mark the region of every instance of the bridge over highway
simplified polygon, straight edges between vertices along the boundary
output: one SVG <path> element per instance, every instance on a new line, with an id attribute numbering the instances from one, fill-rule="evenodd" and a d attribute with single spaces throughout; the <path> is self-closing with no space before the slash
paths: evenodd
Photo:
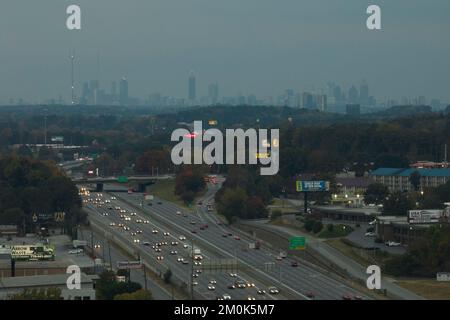
<path id="1" fill-rule="evenodd" d="M 173 179 L 176 177 L 170 173 L 165 175 L 135 175 L 131 176 L 109 177 L 99 177 L 101 176 L 90 177 L 72 178 L 72 181 L 76 184 L 96 184 L 96 191 L 99 192 L 103 191 L 103 185 L 106 183 L 138 184 L 138 192 L 144 192 L 147 185 L 154 184 L 158 180 L 164 180 Z"/>

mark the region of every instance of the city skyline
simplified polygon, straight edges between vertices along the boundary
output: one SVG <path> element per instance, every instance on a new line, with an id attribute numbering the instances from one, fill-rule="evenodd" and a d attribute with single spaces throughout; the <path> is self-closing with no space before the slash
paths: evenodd
<path id="1" fill-rule="evenodd" d="M 370 82 L 373 95 L 381 99 L 424 96 L 449 101 L 447 77 L 450 71 L 450 45 L 445 36 L 450 24 L 445 14 L 450 5 L 447 1 L 435 0 L 433 7 L 419 0 L 390 2 L 380 1 L 383 12 L 383 30 L 370 32 L 365 25 L 367 5 L 355 0 L 330 2 L 325 5 L 306 0 L 302 2 L 287 0 L 281 5 L 271 1 L 238 3 L 234 0 L 227 2 L 206 2 L 201 0 L 145 3 L 101 0 L 94 2 L 77 0 L 83 11 L 83 30 L 69 32 L 64 25 L 66 4 L 45 0 L 29 4 L 5 0 L 0 15 L 0 35 L 3 41 L 0 57 L 0 100 L 4 105 L 10 99 L 39 102 L 60 96 L 66 101 L 70 100 L 70 66 L 67 59 L 68 49 L 76 50 L 76 66 L 75 79 L 78 93 L 84 79 L 96 79 L 99 52 L 101 56 L 100 84 L 126 76 L 130 84 L 130 95 L 143 98 L 154 92 L 179 97 L 186 97 L 186 73 L 195 69 L 196 76 L 197 96 L 207 95 L 208 83 L 219 82 L 222 96 L 232 96 L 240 92 L 260 96 L 275 96 L 284 90 L 311 91 L 313 87 L 326 87 L 326 82 L 332 80 L 347 88 L 365 79 Z M 108 22 L 100 23 L 105 17 L 102 2 L 112 10 L 107 11 Z M 20 13 L 25 10 L 38 13 L 26 18 Z"/>

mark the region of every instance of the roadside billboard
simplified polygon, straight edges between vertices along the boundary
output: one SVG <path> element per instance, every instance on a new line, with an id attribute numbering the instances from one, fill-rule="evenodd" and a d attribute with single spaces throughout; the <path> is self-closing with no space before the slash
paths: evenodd
<path id="1" fill-rule="evenodd" d="M 296 191 L 299 192 L 314 192 L 329 191 L 330 187 L 330 185 L 329 181 L 296 181 Z"/>
<path id="2" fill-rule="evenodd" d="M 11 251 L 11 255 L 13 259 L 18 260 L 29 261 L 50 260 L 54 260 L 55 256 L 55 250 L 54 246 L 48 245 L 37 244 L 35 245 L 14 245 L 10 247 Z"/>
<path id="3" fill-rule="evenodd" d="M 408 215 L 408 222 L 411 224 L 426 224 L 439 223 L 441 218 L 443 217 L 444 210 L 409 210 Z"/>

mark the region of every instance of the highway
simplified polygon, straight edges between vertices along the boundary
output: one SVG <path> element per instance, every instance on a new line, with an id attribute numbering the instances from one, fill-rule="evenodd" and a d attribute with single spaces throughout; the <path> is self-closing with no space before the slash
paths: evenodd
<path id="1" fill-rule="evenodd" d="M 112 207 L 118 206 L 127 211 L 126 215 L 130 215 L 131 212 L 137 212 L 137 216 L 132 216 L 130 221 L 123 221 L 115 210 L 109 210 L 105 207 L 99 208 L 92 203 L 85 203 L 85 209 L 89 214 L 90 220 L 103 225 L 106 232 L 129 244 L 131 253 L 140 253 L 141 258 L 153 265 L 158 273 L 163 274 L 169 267 L 173 274 L 181 282 L 185 282 L 189 291 L 191 274 L 197 274 L 197 270 L 202 270 L 202 266 L 194 266 L 189 258 L 191 251 L 191 246 L 189 240 L 181 241 L 179 238 L 180 234 L 166 228 L 149 217 L 139 212 L 122 201 L 112 199 L 111 204 Z M 229 273 L 237 273 L 231 267 L 229 270 L 215 271 L 210 271 L 204 270 L 197 277 L 192 279 L 199 284 L 194 285 L 194 298 L 203 299 L 215 299 L 222 296 L 225 293 L 229 293 L 232 298 L 242 300 L 250 297 L 262 299 L 271 299 L 276 297 L 269 294 L 261 295 L 257 295 L 257 290 L 264 287 L 262 284 L 251 280 L 243 274 L 239 273 L 237 277 L 231 277 Z M 254 283 L 255 287 L 243 289 L 228 289 L 229 285 L 234 283 L 237 280 L 242 280 L 250 283 Z M 202 263 L 206 264 L 210 261 L 217 261 L 217 257 L 204 250 L 201 250 L 205 257 Z M 161 246 L 161 252 L 157 252 L 151 247 L 159 242 L 166 242 L 169 244 Z M 129 231 L 117 227 L 120 223 L 130 227 Z M 189 261 L 189 265 L 178 262 L 178 258 L 182 258 Z M 211 284 L 216 288 L 209 291 L 208 286 L 211 280 L 217 283 Z M 141 223 L 137 223 L 136 220 L 149 220 L 149 224 Z M 143 232 L 132 237 L 130 232 L 135 232 L 139 230 Z M 190 235 L 188 231 L 183 234 L 188 240 Z M 157 260 L 157 256 L 163 256 L 165 260 Z M 134 239 L 139 239 L 141 244 L 135 244 Z M 170 232 L 170 236 L 164 236 L 164 232 Z M 178 245 L 170 245 L 175 241 L 179 241 Z M 143 242 L 149 242 L 150 246 L 144 246 Z M 176 251 L 178 254 L 170 254 L 171 251 Z M 104 212 L 109 212 L 108 216 L 103 215 Z M 109 226 L 112 222 L 117 226 Z M 153 230 L 158 230 L 158 233 L 153 233 Z M 284 298 L 280 294 L 277 298 Z M 185 244 L 189 248 L 184 248 Z"/>
<path id="2" fill-rule="evenodd" d="M 207 212 L 205 206 L 207 202 L 211 200 L 219 186 L 208 184 L 209 188 L 204 197 L 203 205 L 197 207 L 194 214 L 184 211 L 172 203 L 159 199 L 155 199 L 152 206 L 145 204 L 141 207 L 140 205 L 143 201 L 143 194 L 114 193 L 114 194 L 127 211 L 136 211 L 142 219 L 148 219 L 172 233 L 184 234 L 185 236 L 194 240 L 196 246 L 200 247 L 212 259 L 221 258 L 231 260 L 236 259 L 239 263 L 239 274 L 251 274 L 253 279 L 259 279 L 259 283 L 247 276 L 249 281 L 266 290 L 268 286 L 275 286 L 290 298 L 305 299 L 307 294 L 313 293 L 316 299 L 342 299 L 344 295 L 359 296 L 364 299 L 370 298 L 339 282 L 325 273 L 321 272 L 318 268 L 302 260 L 297 267 L 290 266 L 293 260 L 287 258 L 280 261 L 276 260 L 279 253 L 264 247 L 259 250 L 248 249 L 249 243 L 255 241 L 245 235 L 239 234 L 240 240 L 234 239 L 236 232 L 221 224 L 215 215 Z M 219 288 L 227 289 L 227 284 L 233 283 L 233 279 L 225 277 L 222 283 L 222 277 L 217 274 L 217 290 L 221 292 Z M 178 274 L 186 273 L 185 266 L 176 263 L 170 268 Z M 235 299 L 234 293 L 239 291 L 235 289 L 225 290 Z M 153 235 L 144 230 L 143 238 Z M 203 225 L 208 223 L 208 228 L 200 230 L 199 226 Z M 198 280 L 199 288 L 203 288 L 205 284 Z M 279 294 L 276 298 L 287 298 Z M 177 211 L 181 211 L 182 215 L 176 215 Z M 245 298 L 245 296 L 240 296 L 235 298 Z M 133 224 L 132 228 L 139 227 Z M 196 223 L 191 226 L 191 221 Z M 192 233 L 194 229 L 196 233 Z"/>
<path id="3" fill-rule="evenodd" d="M 86 240 L 88 243 L 88 247 L 90 247 L 92 242 L 95 245 L 100 245 L 100 249 L 95 251 L 96 256 L 101 258 L 106 265 L 111 264 L 112 269 L 116 270 L 117 262 L 131 260 L 112 245 L 108 245 L 108 241 L 99 232 L 83 230 L 79 229 L 78 236 L 78 240 Z M 147 283 L 147 287 L 151 292 L 154 299 L 159 300 L 167 300 L 172 299 L 172 293 L 162 288 L 149 279 L 149 277 L 145 278 L 143 270 L 137 269 L 132 269 L 130 272 L 130 280 L 141 284 L 144 289 L 145 287 L 145 279 Z"/>

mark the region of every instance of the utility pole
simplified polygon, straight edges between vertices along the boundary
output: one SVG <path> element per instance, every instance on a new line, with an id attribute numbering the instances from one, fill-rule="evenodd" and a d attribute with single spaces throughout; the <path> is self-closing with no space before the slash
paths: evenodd
<path id="1" fill-rule="evenodd" d="M 193 300 L 195 299 L 194 294 L 193 274 L 194 274 L 194 242 L 192 238 L 191 243 L 191 263 L 190 286 L 190 290 L 191 300 Z"/>

